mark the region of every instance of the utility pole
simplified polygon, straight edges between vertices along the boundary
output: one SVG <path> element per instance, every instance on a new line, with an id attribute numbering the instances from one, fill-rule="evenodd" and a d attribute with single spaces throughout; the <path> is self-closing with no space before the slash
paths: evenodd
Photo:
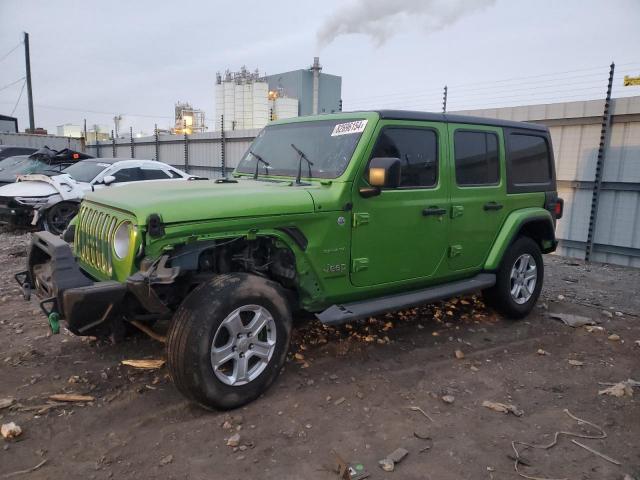
<path id="1" fill-rule="evenodd" d="M 35 129 L 34 113 L 33 102 L 32 87 L 31 74 L 30 59 L 29 38 L 29 34 L 26 32 L 24 32 L 24 48 L 25 54 L 26 76 L 27 88 L 28 102 L 29 118 L 30 130 L 33 132 Z"/>

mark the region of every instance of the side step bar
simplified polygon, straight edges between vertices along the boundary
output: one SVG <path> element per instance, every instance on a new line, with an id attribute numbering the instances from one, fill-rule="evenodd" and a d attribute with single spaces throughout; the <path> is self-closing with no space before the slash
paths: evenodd
<path id="1" fill-rule="evenodd" d="M 409 307 L 424 304 L 458 295 L 464 294 L 491 287 L 496 283 L 496 274 L 482 273 L 471 278 L 436 286 L 421 290 L 340 305 L 334 305 L 315 315 L 323 323 L 329 325 L 335 325 Z"/>

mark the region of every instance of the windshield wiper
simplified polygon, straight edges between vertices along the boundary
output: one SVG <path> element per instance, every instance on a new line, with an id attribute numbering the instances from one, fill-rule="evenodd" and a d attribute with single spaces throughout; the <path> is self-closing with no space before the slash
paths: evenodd
<path id="1" fill-rule="evenodd" d="M 298 172 L 296 180 L 296 185 L 302 185 L 301 178 L 302 161 L 303 159 L 307 162 L 308 168 L 308 178 L 312 178 L 311 166 L 313 166 L 313 162 L 310 161 L 303 151 L 298 148 L 292 143 L 291 146 L 299 155 Z"/>
<path id="2" fill-rule="evenodd" d="M 255 153 L 251 150 L 249 148 L 248 153 L 251 154 L 256 160 L 256 166 L 254 176 L 254 180 L 258 180 L 259 164 L 261 163 L 264 165 L 266 174 L 268 175 L 269 173 L 268 168 L 270 165 L 270 163 L 266 161 L 259 155 Z"/>

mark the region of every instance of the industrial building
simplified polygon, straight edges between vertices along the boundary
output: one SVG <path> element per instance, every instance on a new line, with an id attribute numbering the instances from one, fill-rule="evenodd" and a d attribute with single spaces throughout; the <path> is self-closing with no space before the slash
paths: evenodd
<path id="1" fill-rule="evenodd" d="M 269 120 L 269 100 L 267 83 L 260 78 L 259 71 L 249 72 L 246 67 L 242 67 L 240 71 L 236 72 L 226 71 L 223 77 L 219 72 L 216 76 L 215 95 L 216 116 L 215 129 L 219 131 L 222 127 L 221 121 L 224 117 L 224 130 L 241 130 L 257 128 L 263 128 Z"/>
<path id="2" fill-rule="evenodd" d="M 342 79 L 340 76 L 323 73 L 318 57 L 314 57 L 314 63 L 307 69 L 301 69 L 264 77 L 270 91 L 277 92 L 282 96 L 298 98 L 298 116 L 302 116 L 336 112 L 341 111 L 341 83 Z"/>
<path id="3" fill-rule="evenodd" d="M 67 124 L 59 125 L 57 127 L 57 135 L 66 137 L 79 138 L 83 137 L 82 126 L 68 123 Z"/>
<path id="4" fill-rule="evenodd" d="M 225 130 L 261 129 L 271 120 L 282 119 L 313 114 L 332 113 L 341 110 L 341 77 L 322 73 L 319 58 L 315 56 L 313 65 L 308 68 L 274 75 L 262 76 L 258 70 L 251 72 L 244 66 L 237 72 L 226 71 L 224 75 L 217 73 L 215 89 L 215 99 L 216 113 L 215 130 L 221 129 L 223 117 Z"/>
<path id="5" fill-rule="evenodd" d="M 206 131 L 205 116 L 204 111 L 193 107 L 190 103 L 184 102 L 177 102 L 175 105 L 175 125 L 171 132 L 175 134 L 184 134 L 201 133 Z"/>

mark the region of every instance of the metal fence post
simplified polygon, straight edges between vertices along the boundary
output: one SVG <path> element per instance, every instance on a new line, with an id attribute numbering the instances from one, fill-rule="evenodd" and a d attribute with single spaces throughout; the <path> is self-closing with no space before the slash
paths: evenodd
<path id="1" fill-rule="evenodd" d="M 115 159 L 116 156 L 116 140 L 114 134 L 114 130 L 111 131 L 112 143 L 112 154 Z"/>
<path id="2" fill-rule="evenodd" d="M 132 126 L 130 126 L 130 142 L 131 158 L 135 158 L 135 151 L 133 135 Z"/>
<path id="3" fill-rule="evenodd" d="M 446 113 L 447 109 L 447 100 L 448 92 L 448 88 L 445 84 L 443 94 L 443 105 L 442 112 L 445 113 Z"/>
<path id="4" fill-rule="evenodd" d="M 222 177 L 225 178 L 227 177 L 226 164 L 226 143 L 224 125 L 224 115 L 221 115 L 221 159 Z"/>
<path id="5" fill-rule="evenodd" d="M 101 157 L 101 152 L 100 143 L 97 136 L 97 131 L 96 133 L 95 138 L 96 144 L 95 142 L 96 148 L 96 157 L 99 158 Z"/>
<path id="6" fill-rule="evenodd" d="M 601 126 L 601 132 L 595 174 L 595 179 L 593 187 L 587 241 L 585 251 L 585 261 L 590 261 L 591 256 L 593 249 L 600 190 L 602 185 L 602 179 L 606 150 L 610 131 L 611 119 L 611 111 L 610 113 L 612 87 L 615 68 L 615 64 L 611 62 L 608 83 Z"/>
<path id="7" fill-rule="evenodd" d="M 156 123 L 155 126 L 154 130 L 155 144 L 155 160 L 158 161 L 159 161 L 159 143 L 158 128 Z"/>
<path id="8" fill-rule="evenodd" d="M 190 173 L 189 170 L 189 157 L 188 140 L 188 136 L 185 132 L 184 137 L 184 168 L 186 173 Z"/>

